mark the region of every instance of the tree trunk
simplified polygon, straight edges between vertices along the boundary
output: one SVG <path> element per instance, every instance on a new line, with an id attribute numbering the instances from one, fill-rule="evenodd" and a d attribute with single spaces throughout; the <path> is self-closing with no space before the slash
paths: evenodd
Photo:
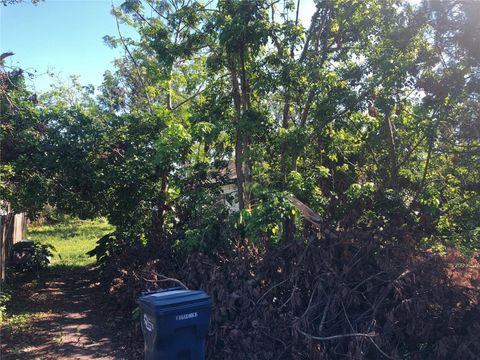
<path id="1" fill-rule="evenodd" d="M 166 106 L 168 110 L 172 110 L 173 109 L 172 102 L 172 70 L 170 70 L 169 75 L 169 77 L 167 85 L 167 91 Z"/>
<path id="2" fill-rule="evenodd" d="M 239 127 L 240 120 L 242 115 L 242 102 L 237 74 L 233 60 L 230 58 L 230 71 L 232 87 L 232 93 L 236 117 L 235 150 L 235 166 L 237 178 L 237 182 L 239 203 L 239 209 L 243 210 L 246 204 L 245 199 L 245 178 L 243 168 L 244 147 L 243 136 Z"/>
<path id="3" fill-rule="evenodd" d="M 152 243 L 153 247 L 157 249 L 161 249 L 162 245 L 162 236 L 167 206 L 167 194 L 168 190 L 169 180 L 167 175 L 163 175 L 161 182 L 161 190 L 156 204 L 156 208 L 154 211 L 152 221 Z"/>
<path id="4" fill-rule="evenodd" d="M 281 167 L 282 181 L 285 182 L 288 171 L 287 158 L 287 145 L 284 141 L 281 146 L 281 155 L 280 153 L 281 159 L 280 158 Z M 288 129 L 289 124 L 288 123 L 290 115 L 290 96 L 288 90 L 286 90 L 285 98 L 285 102 L 283 110 L 282 123 L 282 128 Z"/>
<path id="5" fill-rule="evenodd" d="M 384 116 L 384 124 L 387 136 L 387 140 L 389 148 L 390 166 L 390 179 L 389 186 L 393 189 L 398 189 L 398 172 L 397 157 L 397 153 L 395 139 L 395 133 L 394 135 L 395 130 L 393 124 L 391 120 L 391 115 L 392 109 L 389 109 Z"/>

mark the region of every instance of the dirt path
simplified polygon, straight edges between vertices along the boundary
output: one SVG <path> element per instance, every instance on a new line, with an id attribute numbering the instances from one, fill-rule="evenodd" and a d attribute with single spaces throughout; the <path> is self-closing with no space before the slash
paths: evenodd
<path id="1" fill-rule="evenodd" d="M 38 279 L 19 279 L 18 283 L 24 283 L 14 290 L 9 312 L 10 314 L 2 329 L 2 359 L 8 360 L 19 359 L 77 359 L 81 360 L 94 359 L 123 359 L 118 350 L 114 351 L 112 343 L 111 325 L 102 311 L 101 300 L 101 288 L 92 280 L 94 272 L 85 268 L 78 269 L 50 269 Z"/>

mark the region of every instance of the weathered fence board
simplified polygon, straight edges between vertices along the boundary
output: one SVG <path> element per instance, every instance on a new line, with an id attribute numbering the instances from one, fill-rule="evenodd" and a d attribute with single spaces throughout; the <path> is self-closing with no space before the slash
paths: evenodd
<path id="1" fill-rule="evenodd" d="M 27 217 L 25 213 L 21 213 L 19 214 L 15 214 L 14 218 L 13 229 L 13 243 L 15 243 L 24 239 L 26 235 L 27 225 Z"/>
<path id="2" fill-rule="evenodd" d="M 5 280 L 5 270 L 8 262 L 8 258 L 11 247 L 17 242 L 25 238 L 27 227 L 27 217 L 25 213 L 15 214 L 10 212 L 0 216 L 0 280 Z"/>

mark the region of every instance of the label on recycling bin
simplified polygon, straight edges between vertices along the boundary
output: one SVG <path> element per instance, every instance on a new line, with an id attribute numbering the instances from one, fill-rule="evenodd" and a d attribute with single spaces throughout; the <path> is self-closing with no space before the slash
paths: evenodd
<path id="1" fill-rule="evenodd" d="M 186 320 L 198 317 L 198 312 L 193 312 L 191 313 L 184 314 L 180 315 L 177 315 L 176 318 L 177 321 Z"/>
<path id="2" fill-rule="evenodd" d="M 147 331 L 151 332 L 152 331 L 154 327 L 153 323 L 148 317 L 145 313 L 143 317 L 144 325 Z"/>

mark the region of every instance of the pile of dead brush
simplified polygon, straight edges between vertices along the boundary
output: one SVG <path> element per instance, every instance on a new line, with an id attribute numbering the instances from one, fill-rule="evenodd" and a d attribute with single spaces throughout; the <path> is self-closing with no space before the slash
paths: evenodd
<path id="1" fill-rule="evenodd" d="M 206 290 L 212 297 L 214 305 L 207 345 L 209 359 L 335 359 L 339 358 L 360 359 L 476 359 L 480 353 L 479 267 L 475 260 L 465 260 L 458 254 L 442 257 L 431 252 L 415 250 L 414 241 L 416 235 L 402 227 L 392 228 L 378 227 L 338 231 L 315 229 L 305 233 L 302 239 L 275 247 L 267 246 L 260 248 L 251 245 L 237 246 L 227 254 L 211 256 L 193 254 L 183 265 L 173 264 L 168 256 L 144 262 L 139 254 L 129 254 L 115 263 L 109 288 L 110 298 L 117 308 L 123 311 L 133 311 L 135 299 L 141 291 L 171 286 L 174 278 L 190 288 Z M 141 333 L 136 329 L 134 344 L 141 346 Z"/>

